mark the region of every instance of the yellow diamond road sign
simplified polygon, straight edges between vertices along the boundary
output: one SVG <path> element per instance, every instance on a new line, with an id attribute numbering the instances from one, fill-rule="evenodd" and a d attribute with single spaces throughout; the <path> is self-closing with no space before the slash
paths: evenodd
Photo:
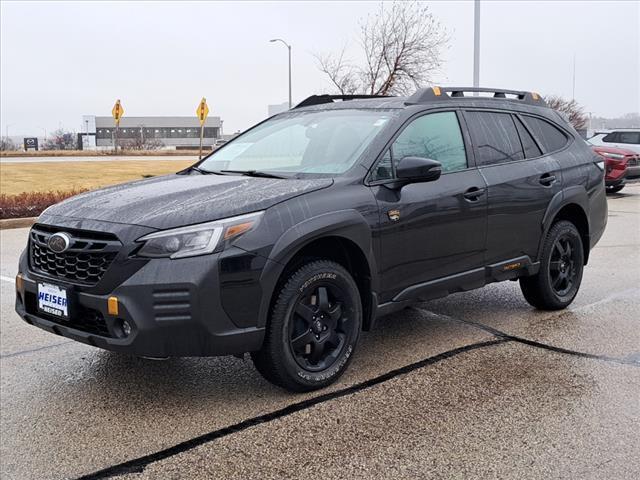
<path id="1" fill-rule="evenodd" d="M 121 104 L 119 99 L 118 99 L 115 104 L 112 110 L 112 115 L 115 121 L 115 125 L 119 125 L 120 121 L 120 120 L 124 114 L 124 110 Z"/>
<path id="2" fill-rule="evenodd" d="M 204 125 L 205 122 L 209 112 L 209 108 L 206 102 L 206 99 L 203 97 L 196 111 L 196 113 L 200 122 L 201 126 Z"/>

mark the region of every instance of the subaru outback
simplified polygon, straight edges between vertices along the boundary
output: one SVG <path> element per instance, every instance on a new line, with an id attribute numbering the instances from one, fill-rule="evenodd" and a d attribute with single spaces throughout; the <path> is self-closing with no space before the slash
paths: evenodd
<path id="1" fill-rule="evenodd" d="M 16 311 L 26 322 L 56 334 L 100 348 L 146 357 L 250 355 L 258 371 L 272 383 L 293 391 L 306 391 L 330 385 L 344 372 L 353 357 L 361 331 L 371 330 L 377 318 L 418 302 L 482 287 L 491 282 L 518 280 L 526 300 L 537 309 L 555 310 L 567 307 L 576 297 L 590 252 L 603 233 L 607 218 L 603 161 L 560 115 L 546 106 L 538 94 L 511 90 L 435 87 L 420 89 L 410 97 L 312 96 L 294 108 L 259 123 L 184 171 L 81 194 L 46 209 L 32 227 L 16 281 Z"/>

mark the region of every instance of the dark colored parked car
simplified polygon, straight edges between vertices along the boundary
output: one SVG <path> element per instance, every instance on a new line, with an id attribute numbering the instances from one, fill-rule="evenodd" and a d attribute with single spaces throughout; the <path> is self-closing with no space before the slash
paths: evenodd
<path id="1" fill-rule="evenodd" d="M 640 177 L 640 155 L 632 151 L 623 149 L 605 146 L 592 146 L 593 150 L 605 160 L 605 184 L 607 193 L 617 193 L 623 189 L 627 179 L 634 179 Z"/>
<path id="2" fill-rule="evenodd" d="M 563 309 L 575 299 L 590 251 L 604 232 L 607 216 L 603 161 L 558 114 L 533 93 L 491 89 L 489 97 L 468 95 L 475 89 L 432 87 L 406 97 L 312 96 L 291 110 L 263 121 L 190 168 L 175 174 L 107 188 L 74 197 L 46 210 L 31 229 L 28 246 L 21 258 L 17 283 L 16 311 L 26 322 L 57 334 L 101 348 L 148 357 L 226 355 L 250 352 L 257 369 L 269 380 L 294 392 L 319 388 L 334 382 L 352 359 L 361 330 L 371 330 L 376 318 L 420 301 L 481 287 L 491 282 L 518 279 L 527 302 L 540 309 Z"/>

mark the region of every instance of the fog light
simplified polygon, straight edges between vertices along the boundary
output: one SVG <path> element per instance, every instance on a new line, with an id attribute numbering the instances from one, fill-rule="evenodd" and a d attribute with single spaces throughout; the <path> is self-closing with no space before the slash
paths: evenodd
<path id="1" fill-rule="evenodd" d="M 132 332 L 132 328 L 130 324 L 125 320 L 123 320 L 122 323 L 122 329 L 125 336 L 129 336 L 131 333 Z"/>

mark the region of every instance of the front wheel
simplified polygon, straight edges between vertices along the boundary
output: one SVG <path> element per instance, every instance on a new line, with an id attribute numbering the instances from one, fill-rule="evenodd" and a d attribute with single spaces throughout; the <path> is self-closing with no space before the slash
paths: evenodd
<path id="1" fill-rule="evenodd" d="M 559 221 L 552 226 L 544 242 L 538 275 L 520 278 L 520 286 L 526 300 L 534 307 L 544 310 L 557 310 L 565 308 L 573 301 L 580 287 L 583 271 L 584 254 L 582 241 L 579 233 L 574 224 L 568 221 Z"/>
<path id="2" fill-rule="evenodd" d="M 267 326 L 264 344 L 260 350 L 251 354 L 257 370 L 269 381 L 288 390 L 301 392 L 322 388 L 331 384 L 344 372 L 353 355 L 359 336 L 362 320 L 362 310 L 359 290 L 349 272 L 337 263 L 326 260 L 318 260 L 307 263 L 288 275 L 275 293 L 276 297 Z"/>

